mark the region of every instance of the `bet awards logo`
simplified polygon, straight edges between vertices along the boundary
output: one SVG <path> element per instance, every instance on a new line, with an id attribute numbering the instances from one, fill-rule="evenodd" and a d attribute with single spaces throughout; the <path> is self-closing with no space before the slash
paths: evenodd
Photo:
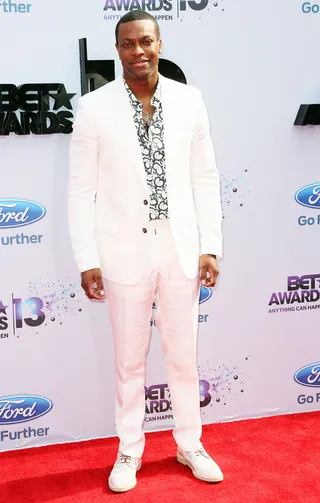
<path id="1" fill-rule="evenodd" d="M 5 136 L 14 133 L 18 135 L 43 135 L 60 133 L 67 134 L 72 133 L 72 121 L 73 117 L 71 100 L 75 95 L 75 93 L 67 93 L 65 86 L 59 82 L 54 84 L 25 84 L 18 87 L 12 84 L 0 84 L 0 136 Z"/>
<path id="2" fill-rule="evenodd" d="M 149 422 L 167 420 L 173 420 L 171 396 L 168 384 L 158 384 L 145 387 L 145 422 Z M 199 380 L 200 402 L 200 407 L 202 408 L 207 407 L 213 398 L 209 392 L 210 386 L 209 382 L 205 380 Z"/>
<path id="3" fill-rule="evenodd" d="M 178 17 L 188 10 L 199 12 L 207 8 L 210 0 L 133 0 L 105 0 L 104 11 L 108 14 L 119 14 L 119 19 L 125 12 L 133 10 L 140 10 L 152 13 L 157 20 L 172 20 L 173 18 L 172 13 Z M 114 20 L 116 16 L 109 16 L 105 15 L 105 20 Z"/>
<path id="4" fill-rule="evenodd" d="M 16 298 L 12 295 L 12 301 L 5 305 L 1 299 L 0 302 L 0 339 L 4 339 L 9 338 L 11 332 L 8 332 L 9 324 L 13 327 L 13 335 L 17 335 L 17 331 L 26 327 L 31 327 L 36 328 L 43 324 L 46 318 L 42 309 L 44 305 L 43 300 L 37 297 L 32 297 L 26 300 L 21 298 Z M 13 318 L 9 320 L 9 312 Z"/>
<path id="5" fill-rule="evenodd" d="M 269 309 L 269 313 L 275 313 L 293 311 L 300 311 L 316 309 L 320 309 L 320 304 L 318 303 L 320 299 L 320 274 L 308 274 L 310 275 L 296 276 L 289 276 L 287 279 L 287 291 L 283 292 L 276 292 L 272 293 L 269 303 L 269 306 L 278 306 Z"/>

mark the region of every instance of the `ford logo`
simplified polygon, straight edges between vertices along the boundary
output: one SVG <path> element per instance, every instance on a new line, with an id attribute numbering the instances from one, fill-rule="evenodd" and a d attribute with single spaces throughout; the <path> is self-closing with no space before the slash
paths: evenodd
<path id="1" fill-rule="evenodd" d="M 205 302 L 210 299 L 212 295 L 212 291 L 209 287 L 201 286 L 200 289 L 199 304 L 201 304 Z"/>
<path id="2" fill-rule="evenodd" d="M 313 387 L 320 387 L 320 362 L 312 364 L 311 364 L 302 368 L 302 369 L 298 370 L 294 376 L 295 381 L 299 384 L 306 386 Z"/>
<path id="3" fill-rule="evenodd" d="M 320 209 L 320 183 L 315 183 L 304 187 L 297 191 L 295 195 L 295 200 L 301 205 L 310 208 L 315 208 Z"/>
<path id="4" fill-rule="evenodd" d="M 26 200 L 18 199 L 0 199 L 0 228 L 10 228 L 19 227 L 27 225 L 34 223 L 44 217 L 46 211 L 44 207 L 38 203 Z"/>
<path id="5" fill-rule="evenodd" d="M 26 422 L 42 416 L 49 412 L 53 406 L 52 402 L 48 399 L 43 397 L 27 395 L 16 395 L 12 396 L 0 397 L 0 425 L 8 425 Z"/>

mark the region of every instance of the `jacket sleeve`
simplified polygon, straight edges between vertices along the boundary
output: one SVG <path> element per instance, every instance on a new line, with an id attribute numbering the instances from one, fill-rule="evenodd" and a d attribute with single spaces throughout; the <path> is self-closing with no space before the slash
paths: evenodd
<path id="1" fill-rule="evenodd" d="M 191 155 L 191 171 L 192 187 L 195 206 L 200 239 L 200 254 L 212 254 L 222 257 L 222 214 L 220 192 L 220 185 L 219 174 L 216 165 L 215 155 L 210 133 L 210 128 L 207 110 L 200 91 L 196 90 L 196 98 L 197 121 L 192 142 Z"/>
<path id="2" fill-rule="evenodd" d="M 69 230 L 74 257 L 79 270 L 81 272 L 91 269 L 100 267 L 100 263 L 95 233 L 95 201 L 97 188 L 98 168 L 98 143 L 93 121 L 83 97 L 79 101 L 78 110 L 74 125 L 69 154 L 69 179 L 68 202 L 68 214 Z"/>

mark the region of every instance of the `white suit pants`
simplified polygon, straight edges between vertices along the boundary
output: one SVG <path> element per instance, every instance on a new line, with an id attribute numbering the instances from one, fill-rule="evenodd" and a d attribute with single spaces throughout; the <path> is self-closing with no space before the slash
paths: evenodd
<path id="1" fill-rule="evenodd" d="M 197 341 L 198 319 L 199 278 L 189 279 L 185 276 L 178 261 L 168 220 L 160 220 L 149 224 L 146 235 L 146 269 L 151 271 L 137 284 L 132 287 L 105 280 L 107 301 L 112 325 L 116 360 L 116 425 L 120 443 L 119 452 L 134 457 L 141 457 L 144 449 L 145 439 L 143 429 L 145 410 L 145 389 L 146 361 L 151 335 L 152 306 L 157 292 L 157 327 L 160 322 L 162 345 L 166 360 L 168 386 L 170 390 L 172 407 L 175 423 L 173 434 L 176 442 L 183 451 L 196 450 L 200 448 L 201 426 L 199 384 L 197 365 Z"/>

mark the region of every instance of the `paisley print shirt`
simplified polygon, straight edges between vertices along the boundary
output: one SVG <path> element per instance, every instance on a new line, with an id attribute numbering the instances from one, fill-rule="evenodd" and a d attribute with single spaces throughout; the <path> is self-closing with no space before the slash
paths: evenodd
<path id="1" fill-rule="evenodd" d="M 154 95 L 150 104 L 156 108 L 149 129 L 145 126 L 142 113 L 143 105 L 135 96 L 127 84 L 124 79 L 124 84 L 127 91 L 133 112 L 133 117 L 140 145 L 146 176 L 149 193 L 150 204 L 149 211 L 149 220 L 163 219 L 168 217 L 168 208 L 167 187 L 165 157 L 164 134 L 163 113 L 161 99 L 161 87 L 159 81 Z"/>

